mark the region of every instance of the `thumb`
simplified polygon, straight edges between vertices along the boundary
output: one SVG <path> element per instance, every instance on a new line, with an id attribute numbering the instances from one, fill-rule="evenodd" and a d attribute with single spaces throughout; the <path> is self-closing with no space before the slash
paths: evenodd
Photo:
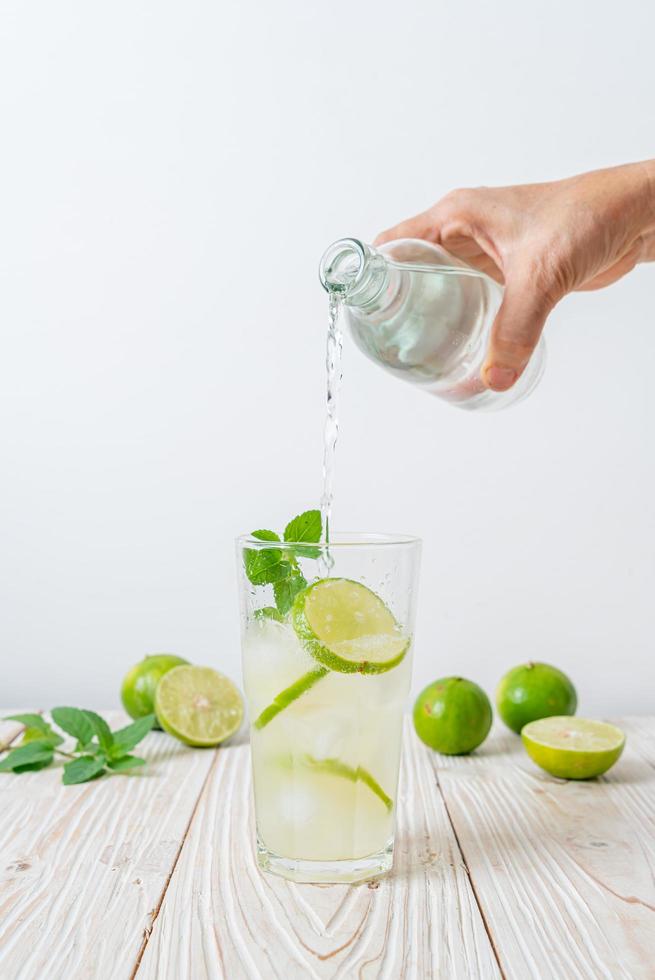
<path id="1" fill-rule="evenodd" d="M 435 230 L 435 223 L 429 211 L 425 211 L 412 217 L 381 233 L 376 237 L 373 244 L 377 246 L 399 239 L 407 238 L 424 239 L 437 241 L 437 234 Z"/>
<path id="2" fill-rule="evenodd" d="M 508 282 L 504 297 L 493 324 L 488 351 L 482 370 L 482 380 L 487 388 L 497 391 L 505 391 L 512 387 L 525 368 L 540 338 L 545 322 L 555 303 L 531 283 L 514 283 Z"/>

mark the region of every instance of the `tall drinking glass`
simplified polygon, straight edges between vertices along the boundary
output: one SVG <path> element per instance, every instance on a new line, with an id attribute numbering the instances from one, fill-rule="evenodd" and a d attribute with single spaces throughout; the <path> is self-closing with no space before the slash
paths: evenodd
<path id="1" fill-rule="evenodd" d="M 299 882 L 352 882 L 384 873 L 392 867 L 394 831 L 403 714 L 410 688 L 412 643 L 420 550 L 420 540 L 407 536 L 354 534 L 334 537 L 327 554 L 325 546 L 265 541 L 243 535 L 237 542 L 240 592 L 244 686 L 249 708 L 259 867 Z"/>

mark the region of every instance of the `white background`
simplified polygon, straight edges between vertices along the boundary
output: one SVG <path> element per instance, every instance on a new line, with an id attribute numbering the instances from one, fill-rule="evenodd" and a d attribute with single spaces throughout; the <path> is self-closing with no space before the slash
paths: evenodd
<path id="1" fill-rule="evenodd" d="M 371 240 L 377 231 L 429 205 L 452 187 L 540 180 L 655 155 L 654 9 L 650 2 L 383 3 L 379 0 L 240 2 L 30 2 L 3 0 L 0 17 L 0 702 L 45 707 L 60 703 L 111 706 L 125 669 L 147 652 L 171 650 L 240 678 L 233 538 L 238 532 L 283 523 L 295 512 L 316 504 L 320 493 L 326 301 L 315 272 L 323 247 L 344 234 Z M 608 291 L 566 299 L 548 325 L 549 366 L 533 399 L 503 415 L 467 415 L 385 375 L 346 346 L 334 525 L 341 528 L 416 532 L 425 540 L 416 651 L 416 687 L 438 676 L 460 672 L 492 690 L 503 670 L 530 657 L 548 660 L 568 671 L 579 688 L 582 712 L 607 716 L 654 709 L 653 629 L 655 596 L 654 327 L 655 267 L 644 266 Z"/>

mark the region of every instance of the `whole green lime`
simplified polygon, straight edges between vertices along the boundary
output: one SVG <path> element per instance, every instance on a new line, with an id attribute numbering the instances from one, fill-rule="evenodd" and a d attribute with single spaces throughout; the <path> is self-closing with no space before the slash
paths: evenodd
<path id="1" fill-rule="evenodd" d="M 155 711 L 154 704 L 156 689 L 161 677 L 174 667 L 187 664 L 187 660 L 173 654 L 162 653 L 147 656 L 133 667 L 124 677 L 121 688 L 121 701 L 127 713 L 134 719 L 142 717 Z"/>
<path id="2" fill-rule="evenodd" d="M 496 691 L 496 704 L 498 712 L 507 726 L 518 734 L 527 723 L 547 717 L 574 715 L 577 707 L 577 697 L 575 688 L 567 675 L 555 667 L 544 663 L 530 662 L 514 668 L 507 672 L 501 680 Z"/>
<path id="3" fill-rule="evenodd" d="M 460 677 L 447 677 L 438 680 L 427 686 L 419 695 L 414 705 L 413 718 L 415 729 L 420 739 L 431 748 L 443 754 L 452 755 L 469 753 L 483 742 L 489 733 L 492 721 L 492 708 L 486 693 L 475 683 Z"/>

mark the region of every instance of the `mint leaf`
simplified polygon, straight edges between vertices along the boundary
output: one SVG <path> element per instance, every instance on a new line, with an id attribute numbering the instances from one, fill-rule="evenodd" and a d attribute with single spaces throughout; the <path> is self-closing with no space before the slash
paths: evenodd
<path id="1" fill-rule="evenodd" d="M 280 541 L 281 539 L 277 533 L 269 530 L 263 529 L 253 531 L 250 536 L 261 540 L 274 541 Z"/>
<path id="2" fill-rule="evenodd" d="M 20 746 L 36 741 L 50 741 L 50 733 L 44 732 L 42 729 L 34 727 L 28 727 L 23 730 L 20 742 Z"/>
<path id="3" fill-rule="evenodd" d="M 267 606 L 254 611 L 254 618 L 258 620 L 267 619 L 271 619 L 280 622 L 284 622 L 284 615 L 276 608 L 271 606 Z M 274 590 L 277 589 L 278 585 L 283 585 L 284 582 L 274 584 Z"/>
<path id="4" fill-rule="evenodd" d="M 4 720 L 12 720 L 20 722 L 27 728 L 37 729 L 43 733 L 48 734 L 52 731 L 51 727 L 42 715 L 34 713 L 25 713 L 6 716 Z"/>
<path id="5" fill-rule="evenodd" d="M 71 707 L 57 707 L 52 709 L 51 714 L 53 720 L 62 730 L 76 738 L 79 746 L 86 745 L 94 738 L 95 730 L 85 712 L 80 709 Z"/>
<path id="6" fill-rule="evenodd" d="M 66 764 L 64 767 L 62 780 L 65 785 L 72 785 L 88 781 L 95 778 L 104 771 L 104 762 L 91 756 L 84 755 Z"/>
<path id="7" fill-rule="evenodd" d="M 284 542 L 318 542 L 321 536 L 322 526 L 321 512 L 317 509 L 313 509 L 302 513 L 294 518 L 288 523 L 284 533 Z"/>
<path id="8" fill-rule="evenodd" d="M 108 761 L 108 765 L 112 770 L 117 772 L 124 771 L 142 766 L 146 764 L 146 760 L 142 758 L 130 755 L 126 755 L 120 758 L 111 760 Z"/>
<path id="9" fill-rule="evenodd" d="M 289 611 L 297 594 L 307 586 L 307 582 L 303 575 L 299 572 L 295 572 L 283 580 L 274 584 L 274 593 L 275 599 L 279 612 L 282 617 Z"/>
<path id="10" fill-rule="evenodd" d="M 58 733 L 54 732 L 51 726 L 42 715 L 34 713 L 24 713 L 5 717 L 5 720 L 12 720 L 17 721 L 26 726 L 22 734 L 20 745 L 21 747 L 35 741 L 45 741 L 53 747 L 62 743 L 63 739 Z"/>
<path id="11" fill-rule="evenodd" d="M 113 744 L 113 736 L 107 722 L 99 715 L 95 712 L 89 709 L 83 709 L 83 714 L 85 715 L 93 729 L 93 733 L 97 738 L 101 749 L 109 755 Z M 82 740 L 85 743 L 89 740 Z"/>
<path id="12" fill-rule="evenodd" d="M 320 542 L 322 530 L 321 511 L 314 509 L 305 512 L 297 516 L 289 522 L 284 532 L 284 541 L 293 543 L 312 542 Z M 313 558 L 319 557 L 321 549 L 317 547 L 299 547 L 293 550 L 297 555 Z"/>
<path id="13" fill-rule="evenodd" d="M 6 772 L 18 769 L 23 766 L 41 762 L 48 764 L 52 761 L 53 755 L 53 749 L 51 745 L 48 741 L 43 740 L 41 741 L 34 741 L 11 750 L 7 756 L 0 763 L 0 772 Z"/>
<path id="14" fill-rule="evenodd" d="M 52 730 L 48 725 L 49 731 L 45 732 L 35 727 L 29 727 L 24 730 L 20 743 L 21 746 L 36 741 L 45 741 L 53 747 L 61 744 L 64 740 L 62 736 Z"/>
<path id="15" fill-rule="evenodd" d="M 285 558 L 281 549 L 271 549 L 262 550 L 244 549 L 244 562 L 246 574 L 253 585 L 260 585 L 271 584 L 282 579 L 290 573 L 291 567 Z M 275 532 L 264 529 L 253 531 L 251 536 L 264 541 L 280 541 L 279 535 Z"/>
<path id="16" fill-rule="evenodd" d="M 44 756 L 42 760 L 15 766 L 13 770 L 16 774 L 33 771 L 37 771 L 47 767 L 52 763 L 54 757 L 51 752 L 49 757 Z"/>
<path id="17" fill-rule="evenodd" d="M 122 757 L 126 757 L 128 752 L 136 746 L 150 731 L 156 723 L 156 718 L 155 714 L 150 714 L 136 720 L 123 728 L 113 732 L 113 744 L 109 750 L 108 754 L 110 759 L 118 759 Z"/>
<path id="18" fill-rule="evenodd" d="M 291 565 L 285 560 L 281 549 L 265 549 L 260 550 L 244 549 L 244 561 L 246 574 L 253 585 L 259 585 L 272 584 L 287 577 L 291 570 Z"/>

